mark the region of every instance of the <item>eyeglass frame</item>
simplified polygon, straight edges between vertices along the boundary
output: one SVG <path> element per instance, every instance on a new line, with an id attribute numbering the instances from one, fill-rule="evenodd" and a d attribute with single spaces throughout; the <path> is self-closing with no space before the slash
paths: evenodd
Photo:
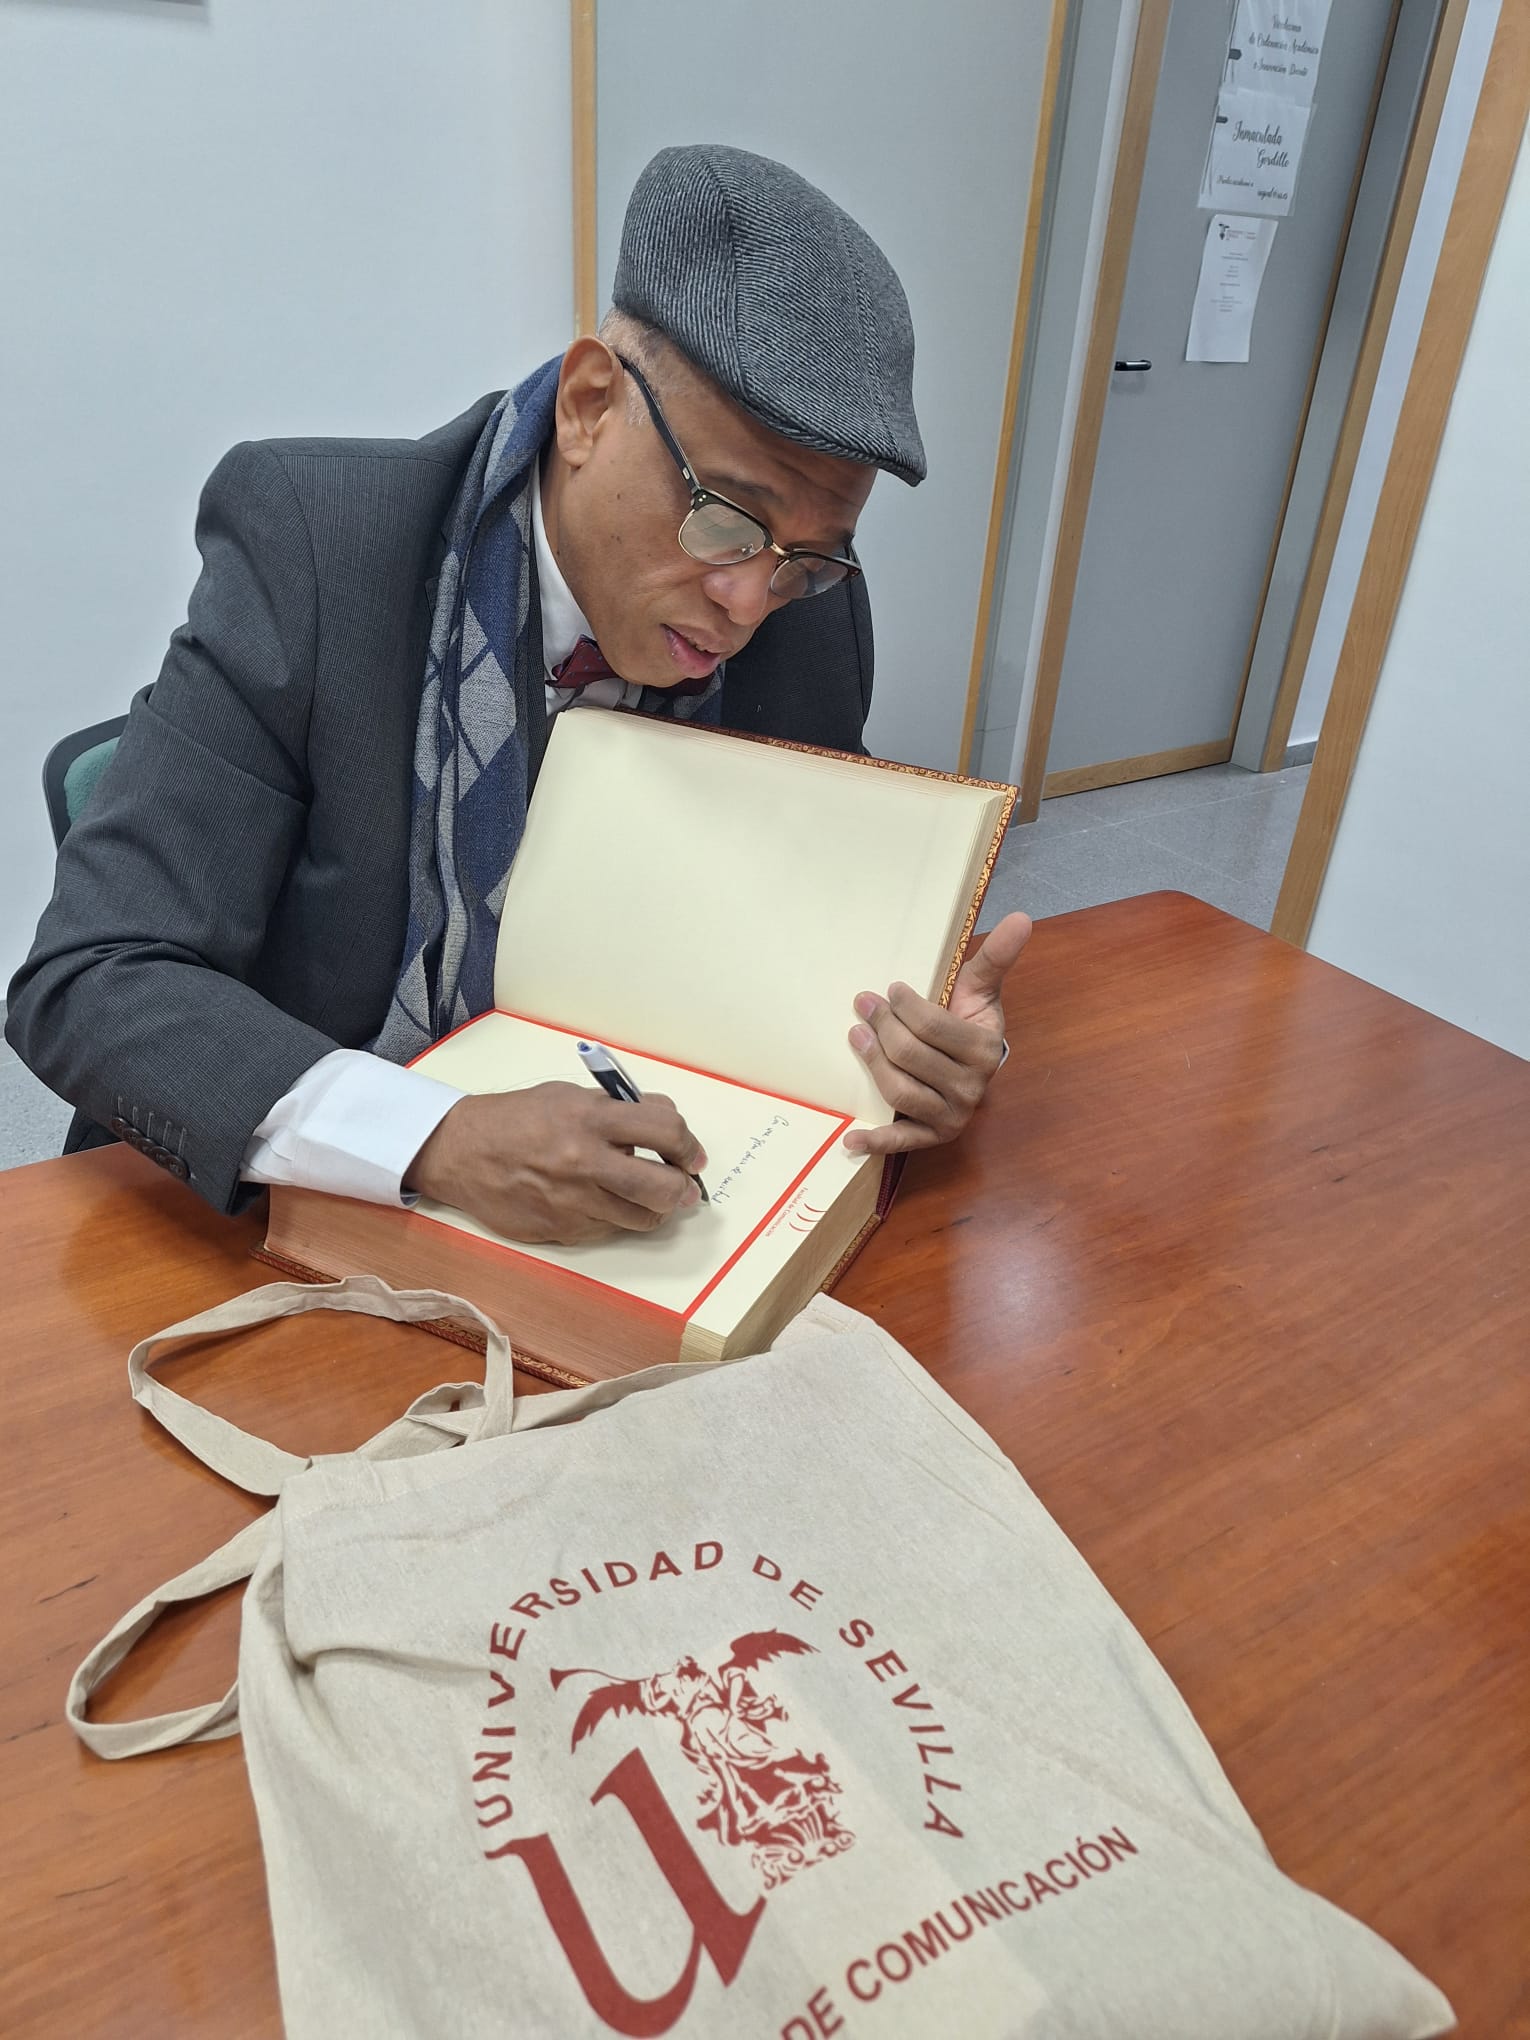
<path id="1" fill-rule="evenodd" d="M 617 350 L 612 350 L 616 359 L 635 382 L 644 399 L 658 433 L 691 493 L 691 503 L 676 538 L 683 551 L 700 564 L 714 566 L 746 565 L 767 550 L 777 554 L 778 563 L 771 576 L 770 587 L 777 594 L 776 579 L 786 566 L 798 560 L 812 559 L 845 569 L 838 579 L 817 590 L 804 590 L 787 600 L 813 599 L 864 571 L 852 555 L 834 555 L 813 547 L 781 548 L 769 528 L 759 516 L 716 491 L 702 486 L 668 423 L 654 394 L 637 365 Z M 685 544 L 683 532 L 691 516 L 709 504 L 717 504 L 738 514 L 762 534 L 764 542 L 757 552 L 746 555 L 743 560 L 728 562 L 703 560 Z"/>

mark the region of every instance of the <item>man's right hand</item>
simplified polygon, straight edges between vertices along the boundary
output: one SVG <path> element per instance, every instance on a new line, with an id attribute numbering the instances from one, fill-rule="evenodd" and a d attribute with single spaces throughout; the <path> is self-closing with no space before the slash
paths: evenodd
<path id="1" fill-rule="evenodd" d="M 460 1209 L 501 1235 L 528 1243 L 577 1245 L 621 1231 L 650 1231 L 700 1196 L 689 1176 L 699 1173 L 707 1160 L 670 1099 L 655 1094 L 631 1105 L 575 1083 L 549 1082 L 525 1090 L 465 1097 L 450 1109 L 404 1175 L 404 1187 Z M 633 1154 L 638 1148 L 653 1151 L 662 1161 Z"/>

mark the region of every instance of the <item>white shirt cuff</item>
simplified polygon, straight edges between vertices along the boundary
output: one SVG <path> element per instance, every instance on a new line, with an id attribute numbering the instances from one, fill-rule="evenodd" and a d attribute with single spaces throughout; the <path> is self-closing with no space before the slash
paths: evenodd
<path id="1" fill-rule="evenodd" d="M 313 1189 L 382 1204 L 413 1204 L 414 1196 L 402 1192 L 402 1176 L 451 1107 L 465 1095 L 453 1087 L 360 1050 L 339 1049 L 322 1057 L 276 1102 L 252 1135 L 239 1172 L 245 1181 Z"/>

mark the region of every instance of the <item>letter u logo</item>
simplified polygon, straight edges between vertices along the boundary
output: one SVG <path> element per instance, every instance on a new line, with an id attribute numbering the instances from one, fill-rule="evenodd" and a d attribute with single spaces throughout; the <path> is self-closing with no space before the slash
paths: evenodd
<path id="1" fill-rule="evenodd" d="M 689 2005 L 703 1952 L 710 1958 L 725 1988 L 736 1977 L 767 1902 L 762 1896 L 747 1914 L 736 1913 L 721 1896 L 663 1797 L 641 1752 L 633 1749 L 608 1774 L 590 1798 L 592 1807 L 610 1795 L 623 1805 L 692 1925 L 690 1953 L 676 1982 L 657 1998 L 637 1999 L 619 1982 L 601 1948 L 549 1834 L 513 1840 L 485 1852 L 489 1860 L 518 1856 L 529 1873 L 548 1920 L 594 2013 L 610 2028 L 635 2040 L 648 2040 L 669 2031 Z"/>

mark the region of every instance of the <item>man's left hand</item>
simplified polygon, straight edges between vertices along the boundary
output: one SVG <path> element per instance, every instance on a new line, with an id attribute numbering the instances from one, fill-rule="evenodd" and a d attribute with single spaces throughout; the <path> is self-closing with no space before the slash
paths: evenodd
<path id="1" fill-rule="evenodd" d="M 862 1023 L 850 1029 L 849 1042 L 865 1063 L 883 1097 L 901 1115 L 891 1125 L 847 1133 L 844 1144 L 851 1152 L 883 1154 L 932 1147 L 952 1140 L 965 1130 L 1003 1056 L 1002 983 L 1030 937 L 1033 923 L 1024 913 L 1013 913 L 1001 920 L 959 972 L 948 1008 L 941 1008 L 900 982 L 891 986 L 886 996 L 864 991 L 854 1002 Z"/>

